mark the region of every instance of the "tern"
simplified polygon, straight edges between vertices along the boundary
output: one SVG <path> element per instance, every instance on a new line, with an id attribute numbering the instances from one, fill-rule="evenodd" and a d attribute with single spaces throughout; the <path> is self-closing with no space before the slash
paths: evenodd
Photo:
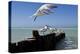
<path id="1" fill-rule="evenodd" d="M 51 13 L 55 13 L 51 11 L 51 9 L 56 8 L 58 7 L 53 4 L 43 4 L 31 17 L 34 17 L 34 22 L 38 16 L 49 15 Z"/>

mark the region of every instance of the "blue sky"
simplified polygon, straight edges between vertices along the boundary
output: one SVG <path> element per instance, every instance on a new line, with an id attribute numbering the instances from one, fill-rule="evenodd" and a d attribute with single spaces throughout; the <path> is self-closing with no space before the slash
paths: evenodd
<path id="1" fill-rule="evenodd" d="M 42 3 L 36 3 L 26 2 L 22 2 L 14 1 L 13 3 L 12 1 L 12 5 L 11 8 L 12 6 L 11 13 L 11 26 L 14 27 L 37 27 L 47 25 L 49 25 L 57 27 L 76 27 L 77 25 L 78 18 L 77 15 L 77 5 L 72 5 L 58 4 L 54 4 L 58 6 L 59 7 L 51 10 L 55 13 L 49 14 L 51 15 L 46 15 L 38 17 L 34 23 L 33 20 L 35 18 L 30 18 L 31 14 L 32 16 L 40 6 L 44 4 Z"/>

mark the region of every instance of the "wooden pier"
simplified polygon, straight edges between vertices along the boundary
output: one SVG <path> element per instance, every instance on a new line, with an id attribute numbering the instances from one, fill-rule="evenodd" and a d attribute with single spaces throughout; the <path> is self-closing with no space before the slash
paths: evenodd
<path id="1" fill-rule="evenodd" d="M 54 33 L 43 35 L 39 35 L 39 32 L 37 30 L 33 30 L 32 33 L 33 33 L 33 37 L 31 38 L 26 39 L 28 40 L 19 41 L 21 42 L 13 43 L 9 42 L 9 52 L 13 53 L 22 52 L 27 52 L 40 51 L 54 50 L 56 50 L 55 46 L 56 48 L 56 43 L 58 43 L 61 39 L 65 38 L 65 33 L 60 33 L 60 34 L 56 36 L 56 33 Z"/>

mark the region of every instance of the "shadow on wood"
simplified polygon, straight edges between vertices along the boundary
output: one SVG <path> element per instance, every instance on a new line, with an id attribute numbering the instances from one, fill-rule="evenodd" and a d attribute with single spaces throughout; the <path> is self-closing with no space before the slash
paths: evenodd
<path id="1" fill-rule="evenodd" d="M 40 51 L 54 50 L 55 50 L 56 44 L 57 43 L 62 39 L 65 38 L 65 33 L 61 33 L 57 36 L 56 37 L 56 33 L 54 33 L 43 35 L 39 35 L 39 32 L 37 30 L 33 30 L 32 33 L 33 33 L 33 37 L 31 38 L 26 39 L 28 40 L 19 41 L 21 42 L 13 43 L 9 42 L 9 52 L 13 53 L 22 52 L 27 52 Z"/>

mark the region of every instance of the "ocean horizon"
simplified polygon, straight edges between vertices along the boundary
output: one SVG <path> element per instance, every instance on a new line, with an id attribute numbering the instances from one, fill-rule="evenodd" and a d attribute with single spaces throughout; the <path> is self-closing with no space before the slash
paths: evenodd
<path id="1" fill-rule="evenodd" d="M 57 49 L 71 49 L 79 47 L 77 46 L 78 44 L 78 28 L 77 27 L 75 28 L 59 28 L 57 29 L 61 29 L 65 32 L 66 36 L 65 39 L 61 42 L 57 44 Z M 11 42 L 13 43 L 24 40 L 28 38 L 31 38 L 32 36 L 32 30 L 36 30 L 41 28 L 11 28 Z"/>

